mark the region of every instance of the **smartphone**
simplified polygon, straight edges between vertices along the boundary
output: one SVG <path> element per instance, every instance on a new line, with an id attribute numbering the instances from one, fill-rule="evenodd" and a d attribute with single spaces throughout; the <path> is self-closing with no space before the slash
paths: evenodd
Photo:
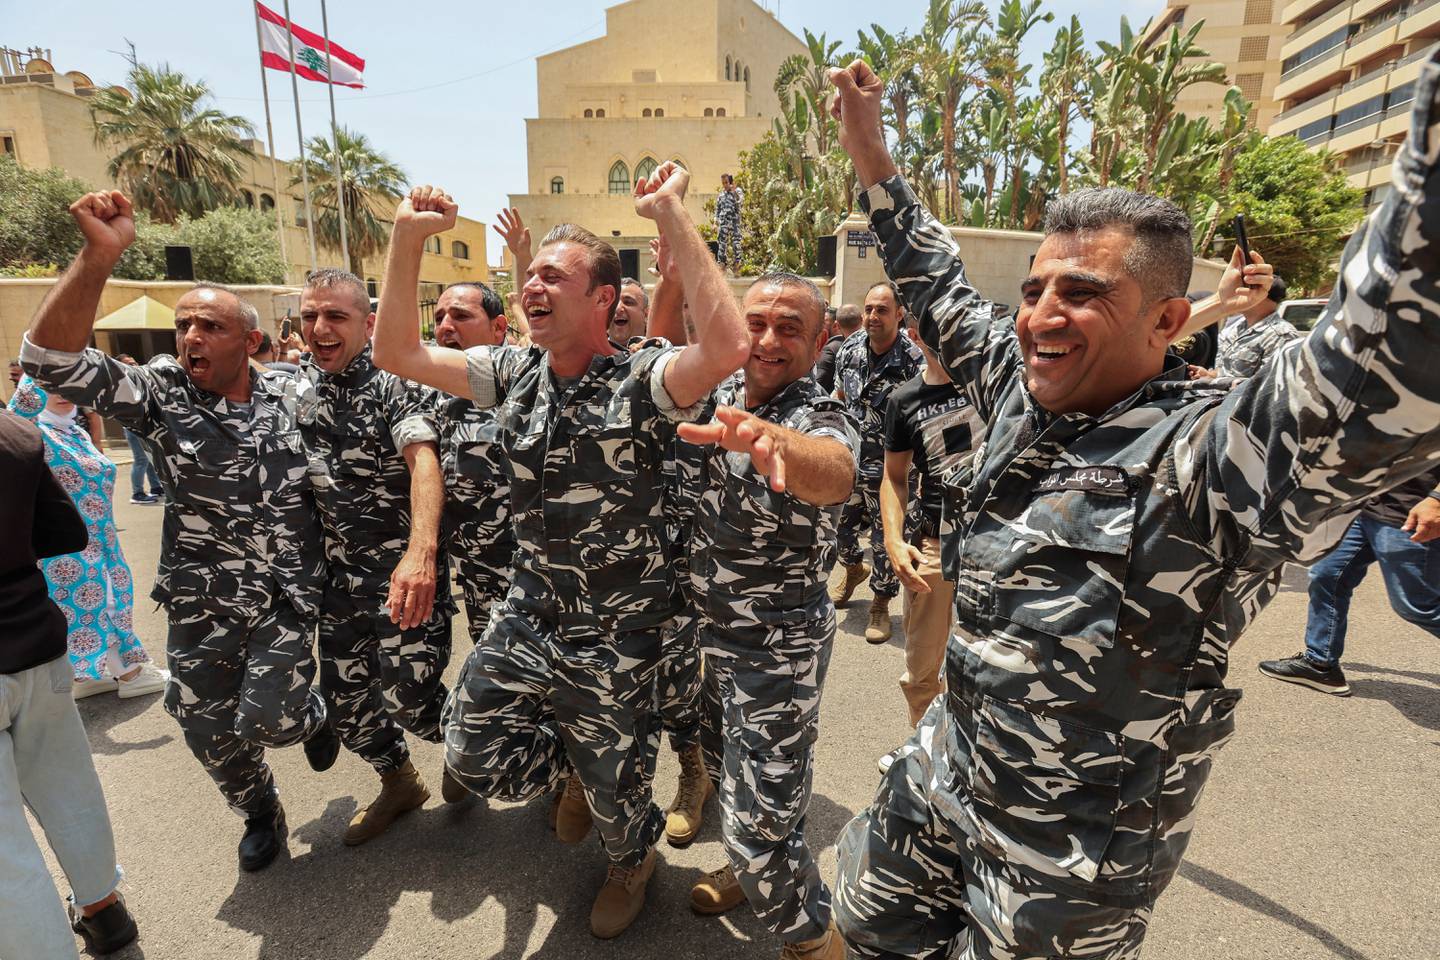
<path id="1" fill-rule="evenodd" d="M 280 338 L 282 342 L 287 341 L 291 335 L 292 329 L 290 317 L 287 315 L 282 321 L 280 329 Z"/>
<path id="2" fill-rule="evenodd" d="M 1246 230 L 1244 213 L 1236 215 L 1233 222 L 1234 231 L 1236 242 L 1242 253 L 1242 267 L 1252 264 L 1251 251 Z"/>

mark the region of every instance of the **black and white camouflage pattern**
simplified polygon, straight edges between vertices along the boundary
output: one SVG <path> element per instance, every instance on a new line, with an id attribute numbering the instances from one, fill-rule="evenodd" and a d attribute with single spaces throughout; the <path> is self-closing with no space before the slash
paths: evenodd
<path id="1" fill-rule="evenodd" d="M 1247 324 L 1242 316 L 1235 322 L 1228 322 L 1219 330 L 1216 363 L 1216 375 L 1222 377 L 1252 377 L 1268 357 L 1286 344 L 1304 337 L 1291 323 L 1282 319 L 1278 313 L 1270 314 L 1252 326 Z"/>
<path id="2" fill-rule="evenodd" d="M 665 629 L 661 660 L 657 674 L 657 697 L 663 728 L 672 749 L 678 753 L 700 742 L 702 720 L 701 697 L 702 658 L 699 635 L 703 617 L 696 607 L 690 579 L 689 555 L 693 538 L 695 515 L 703 488 L 703 463 L 705 449 L 677 438 L 670 443 L 670 451 L 663 468 L 667 481 L 665 508 L 667 535 L 672 546 L 677 583 L 681 596 L 681 607 Z"/>
<path id="3" fill-rule="evenodd" d="M 990 305 L 968 284 L 953 240 L 897 176 L 869 189 L 864 199 L 885 263 L 956 382 L 962 384 L 991 430 L 957 502 L 956 623 L 947 654 L 947 691 L 911 740 L 903 769 L 843 835 L 835 912 L 857 956 L 973 957 L 1134 956 L 1152 906 L 1180 865 L 1214 756 L 1233 733 L 1240 690 L 1226 686 L 1229 649 L 1273 594 L 1284 561 L 1310 562 L 1332 546 L 1370 496 L 1434 468 L 1440 453 L 1440 371 L 1430 358 L 1440 333 L 1439 186 L 1433 175 L 1440 144 L 1436 98 L 1440 69 L 1432 59 L 1420 76 L 1410 139 L 1395 160 L 1394 191 L 1347 245 L 1335 294 L 1311 335 L 1279 350 L 1246 381 L 1188 381 L 1179 358 L 1131 397 L 1100 416 L 1047 414 L 1025 392 L 1015 337 L 992 322 Z M 892 849 L 895 818 L 929 828 Z M 958 864 L 969 882 L 962 895 L 935 880 Z M 993 881 L 997 867 L 1024 883 Z"/>

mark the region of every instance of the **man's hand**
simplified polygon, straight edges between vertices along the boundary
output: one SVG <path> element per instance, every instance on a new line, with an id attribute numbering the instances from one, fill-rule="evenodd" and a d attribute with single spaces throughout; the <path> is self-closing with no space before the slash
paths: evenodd
<path id="1" fill-rule="evenodd" d="M 497 216 L 497 224 L 493 227 L 505 241 L 507 247 L 518 260 L 522 255 L 527 258 L 531 258 L 532 246 L 531 233 L 516 208 L 509 208 L 500 210 Z"/>
<path id="2" fill-rule="evenodd" d="M 442 189 L 428 185 L 414 187 L 408 196 L 402 200 L 397 209 L 394 222 L 394 232 L 398 235 L 414 237 L 426 237 L 455 228 L 458 212 L 458 204 Z"/>
<path id="3" fill-rule="evenodd" d="M 636 213 L 641 216 L 653 220 L 657 219 L 660 205 L 667 200 L 683 201 L 688 187 L 690 173 L 674 161 L 668 161 L 662 165 L 646 180 L 637 181 L 634 192 Z"/>
<path id="4" fill-rule="evenodd" d="M 1188 378 L 1192 380 L 1211 379 L 1216 378 L 1217 374 L 1215 370 L 1205 368 L 1195 364 L 1188 364 L 1187 367 Z"/>
<path id="5" fill-rule="evenodd" d="M 407 630 L 426 622 L 430 617 L 435 597 L 436 586 L 435 557 L 433 551 L 408 549 L 391 575 L 389 592 L 386 601 L 391 622 L 400 626 L 402 630 Z"/>
<path id="6" fill-rule="evenodd" d="M 913 545 L 904 541 L 892 542 L 886 540 L 885 547 L 895 574 L 905 588 L 915 593 L 922 594 L 931 592 L 931 588 L 919 574 L 918 569 L 923 560 L 921 551 Z"/>
<path id="7" fill-rule="evenodd" d="M 1428 496 L 1420 501 L 1409 513 L 1401 530 L 1407 532 L 1413 531 L 1410 539 L 1417 543 L 1426 543 L 1440 536 L 1440 501 Z"/>
<path id="8" fill-rule="evenodd" d="M 856 59 L 847 67 L 829 69 L 829 80 L 838 90 L 831 106 L 832 115 L 840 122 L 839 138 L 841 145 L 852 159 L 862 188 L 866 188 L 898 172 L 885 143 L 881 119 L 884 83 L 864 60 Z"/>
<path id="9" fill-rule="evenodd" d="M 1238 245 L 1233 249 L 1229 264 L 1223 274 L 1217 293 L 1226 311 L 1231 315 L 1244 313 L 1267 298 L 1273 279 L 1273 267 L 1265 261 L 1258 251 L 1251 249 L 1251 263 L 1242 267 L 1243 253 Z"/>
<path id="10" fill-rule="evenodd" d="M 661 278 L 666 279 L 679 280 L 678 270 L 671 249 L 666 239 L 662 233 L 661 237 L 650 239 L 650 249 L 654 264 L 652 268 L 652 273 Z"/>
<path id="11" fill-rule="evenodd" d="M 678 433 L 681 438 L 693 444 L 718 444 L 729 451 L 749 454 L 756 471 L 769 478 L 770 488 L 776 492 L 784 492 L 786 488 L 783 450 L 770 431 L 771 424 L 735 407 L 721 406 L 715 410 L 715 420 L 708 424 L 681 423 L 678 427 Z"/>
<path id="12" fill-rule="evenodd" d="M 120 191 L 97 191 L 84 195 L 69 207 L 69 212 L 81 230 L 88 249 L 116 262 L 135 239 L 136 233 L 133 205 Z"/>

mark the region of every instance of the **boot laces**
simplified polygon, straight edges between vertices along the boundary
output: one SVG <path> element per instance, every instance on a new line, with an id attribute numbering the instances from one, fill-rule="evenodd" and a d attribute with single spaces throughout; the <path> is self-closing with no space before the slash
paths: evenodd
<path id="1" fill-rule="evenodd" d="M 679 755 L 681 771 L 676 800 L 676 807 L 689 807 L 700 793 L 700 779 L 704 774 L 703 764 L 694 751 L 687 750 Z"/>
<path id="2" fill-rule="evenodd" d="M 733 873 L 733 868 L 729 864 L 705 874 L 705 879 L 711 882 L 713 886 L 719 888 L 729 886 L 736 882 Z"/>

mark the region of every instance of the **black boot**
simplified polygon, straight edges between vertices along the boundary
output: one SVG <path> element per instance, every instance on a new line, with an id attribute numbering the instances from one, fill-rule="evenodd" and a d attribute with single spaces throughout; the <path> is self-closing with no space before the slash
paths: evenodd
<path id="1" fill-rule="evenodd" d="M 91 953 L 98 955 L 105 955 L 119 950 L 133 942 L 138 937 L 138 927 L 120 898 L 91 917 L 86 917 L 77 909 L 72 907 L 72 929 L 84 937 Z"/>
<path id="2" fill-rule="evenodd" d="M 282 849 L 287 830 L 283 808 L 277 805 L 273 811 L 246 819 L 245 832 L 239 845 L 239 864 L 242 870 L 249 872 L 257 871 L 269 865 Z"/>
<path id="3" fill-rule="evenodd" d="M 341 744 L 337 733 L 326 722 L 310 738 L 303 743 L 303 750 L 310 766 L 315 772 L 323 772 L 329 769 L 337 759 Z"/>

